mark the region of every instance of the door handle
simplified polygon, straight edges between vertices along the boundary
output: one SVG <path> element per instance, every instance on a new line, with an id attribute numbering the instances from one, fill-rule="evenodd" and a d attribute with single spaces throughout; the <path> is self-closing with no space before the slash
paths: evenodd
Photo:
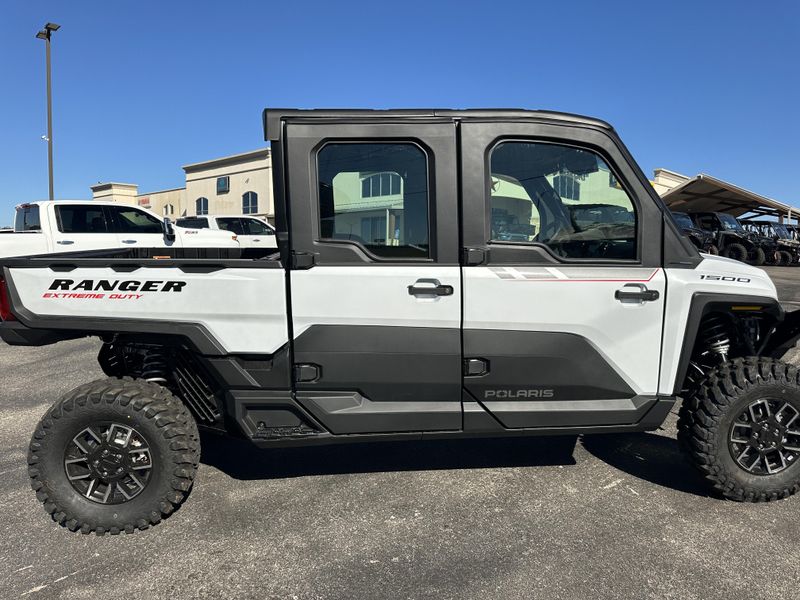
<path id="1" fill-rule="evenodd" d="M 251 241 L 256 242 L 260 242 L 261 240 L 257 238 L 258 239 L 254 239 Z"/>
<path id="2" fill-rule="evenodd" d="M 408 286 L 408 294 L 414 296 L 448 296 L 453 295 L 453 287 L 449 285 L 443 285 L 436 279 L 419 279 L 413 284 Z"/>
<path id="3" fill-rule="evenodd" d="M 133 244 L 137 243 L 137 240 L 122 240 L 122 243 L 127 244 Z"/>
<path id="4" fill-rule="evenodd" d="M 627 284 L 621 289 L 615 290 L 615 299 L 616 299 L 622 302 L 645 302 L 657 300 L 660 296 L 659 292 L 656 290 L 650 290 L 643 284 L 631 283 L 633 284 Z"/>
<path id="5" fill-rule="evenodd" d="M 59 240 L 55 243 L 62 245 L 70 245 L 74 244 L 74 241 L 70 240 Z"/>

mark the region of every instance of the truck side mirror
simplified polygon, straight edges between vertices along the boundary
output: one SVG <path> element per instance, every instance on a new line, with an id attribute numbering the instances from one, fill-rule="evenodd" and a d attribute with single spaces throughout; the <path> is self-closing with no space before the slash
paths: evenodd
<path id="1" fill-rule="evenodd" d="M 174 241 L 176 237 L 175 231 L 171 221 L 169 218 L 164 218 L 162 222 L 162 228 L 164 236 L 168 241 Z"/>

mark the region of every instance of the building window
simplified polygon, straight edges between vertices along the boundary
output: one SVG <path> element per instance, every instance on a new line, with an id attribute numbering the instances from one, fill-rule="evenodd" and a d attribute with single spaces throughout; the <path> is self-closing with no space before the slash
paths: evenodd
<path id="1" fill-rule="evenodd" d="M 196 200 L 196 215 L 208 215 L 208 199 L 204 197 L 201 197 Z"/>
<path id="2" fill-rule="evenodd" d="M 553 178 L 553 187 L 562 200 L 567 200 L 580 201 L 580 183 L 575 176 L 570 173 L 561 173 Z"/>
<path id="3" fill-rule="evenodd" d="M 400 175 L 394 172 L 384 172 L 378 173 L 370 174 L 362 178 L 361 184 L 362 188 L 362 198 L 367 198 L 394 195 L 398 195 L 402 193 L 401 188 L 401 179 Z"/>
<path id="4" fill-rule="evenodd" d="M 227 193 L 230 191 L 230 187 L 229 176 L 224 176 L 216 178 L 216 192 L 218 195 Z"/>
<path id="5" fill-rule="evenodd" d="M 174 205 L 170 204 L 166 204 L 163 208 L 163 214 L 165 217 L 174 215 Z"/>
<path id="6" fill-rule="evenodd" d="M 258 212 L 258 197 L 257 193 L 250 191 L 243 193 L 242 200 L 242 214 L 254 214 Z"/>

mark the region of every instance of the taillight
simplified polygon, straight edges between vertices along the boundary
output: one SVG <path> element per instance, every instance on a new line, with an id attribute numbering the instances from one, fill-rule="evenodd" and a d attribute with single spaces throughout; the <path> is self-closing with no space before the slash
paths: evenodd
<path id="1" fill-rule="evenodd" d="M 11 310 L 11 306 L 6 283 L 4 279 L 0 276 L 0 320 L 5 321 L 15 321 L 16 319 Z"/>

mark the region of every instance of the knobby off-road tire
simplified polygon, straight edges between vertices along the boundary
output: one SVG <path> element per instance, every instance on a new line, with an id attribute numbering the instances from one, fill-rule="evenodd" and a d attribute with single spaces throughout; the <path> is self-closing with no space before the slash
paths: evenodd
<path id="1" fill-rule="evenodd" d="M 722 253 L 725 257 L 731 258 L 742 262 L 746 262 L 748 255 L 747 249 L 744 245 L 737 243 L 731 243 L 725 247 Z"/>
<path id="2" fill-rule="evenodd" d="M 781 249 L 778 253 L 778 264 L 781 266 L 789 266 L 792 262 L 792 256 L 790 252 Z"/>
<path id="3" fill-rule="evenodd" d="M 195 421 L 184 404 L 163 387 L 143 380 L 109 378 L 85 384 L 66 394 L 43 416 L 33 435 L 28 453 L 29 475 L 37 498 L 56 522 L 72 531 L 118 534 L 122 532 L 131 533 L 157 524 L 176 510 L 190 492 L 200 456 L 199 435 Z M 103 483 L 110 480 L 113 485 Z"/>
<path id="4" fill-rule="evenodd" d="M 766 260 L 766 254 L 762 248 L 755 248 L 750 258 L 750 263 L 755 266 L 760 266 L 764 264 Z"/>
<path id="5" fill-rule="evenodd" d="M 800 490 L 800 452 L 783 450 L 787 447 L 796 448 L 800 441 L 800 374 L 796 368 L 780 361 L 766 358 L 752 357 L 732 360 L 712 370 L 691 397 L 685 399 L 679 411 L 678 438 L 680 445 L 711 486 L 725 497 L 733 500 L 755 502 L 776 500 L 790 496 Z M 765 417 L 770 410 L 773 416 L 769 430 L 781 430 L 780 434 L 760 429 L 758 418 Z M 737 460 L 748 445 L 752 446 L 741 465 Z M 761 454 L 758 445 L 761 441 L 767 445 L 766 454 Z M 780 445 L 781 452 L 770 446 L 770 441 Z M 772 468 L 768 469 L 763 456 L 767 456 Z M 759 439 L 752 439 L 753 432 L 760 433 Z M 750 440 L 743 443 L 731 440 Z M 756 465 L 749 470 L 750 463 Z"/>
<path id="6" fill-rule="evenodd" d="M 708 248 L 706 252 L 707 254 L 714 255 L 719 255 L 719 250 L 716 245 L 711 244 Z"/>

